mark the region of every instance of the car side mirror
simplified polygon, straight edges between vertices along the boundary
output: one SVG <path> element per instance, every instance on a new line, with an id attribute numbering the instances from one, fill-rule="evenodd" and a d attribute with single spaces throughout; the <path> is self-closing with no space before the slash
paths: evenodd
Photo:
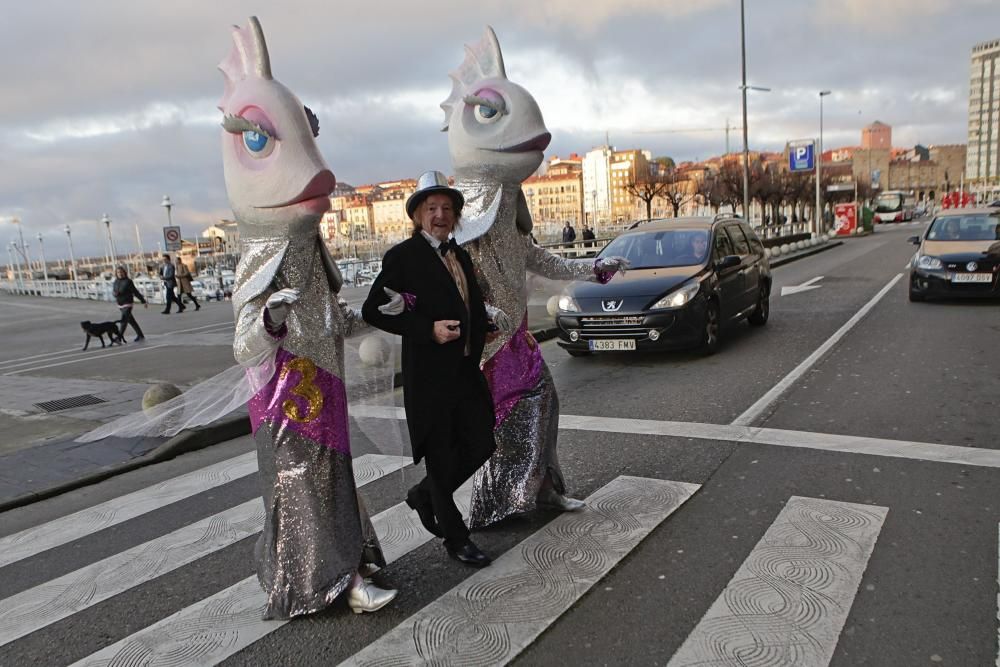
<path id="1" fill-rule="evenodd" d="M 741 258 L 736 255 L 729 255 L 724 257 L 718 262 L 716 264 L 716 270 L 721 271 L 741 265 Z"/>
<path id="2" fill-rule="evenodd" d="M 910 243 L 916 245 L 920 245 L 921 240 L 919 236 L 911 236 L 906 240 Z"/>

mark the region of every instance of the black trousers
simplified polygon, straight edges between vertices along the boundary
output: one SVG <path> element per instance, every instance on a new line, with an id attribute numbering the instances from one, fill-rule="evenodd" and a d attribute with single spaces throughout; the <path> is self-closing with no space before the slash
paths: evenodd
<path id="1" fill-rule="evenodd" d="M 127 325 L 131 325 L 138 337 L 145 337 L 132 312 L 134 308 L 130 307 L 120 307 L 121 313 L 121 319 L 119 325 L 119 330 L 122 337 L 124 337 Z"/>
<path id="2" fill-rule="evenodd" d="M 164 282 L 163 289 L 164 287 L 166 301 L 165 302 L 165 312 L 169 313 L 171 308 L 171 303 L 176 303 L 179 311 L 185 310 L 185 306 L 181 302 L 178 295 L 176 293 L 174 287 L 175 287 L 174 283 L 170 283 Z"/>
<path id="3" fill-rule="evenodd" d="M 436 519 L 443 532 L 446 546 L 459 547 L 468 540 L 469 531 L 453 498 L 454 492 L 480 468 L 494 453 L 496 444 L 493 432 L 494 415 L 491 395 L 482 378 L 477 359 L 466 358 L 461 371 L 459 385 L 453 389 L 460 398 L 450 413 L 435 416 L 435 422 L 425 442 L 424 453 L 426 477 L 413 488 L 419 495 L 430 499 Z"/>

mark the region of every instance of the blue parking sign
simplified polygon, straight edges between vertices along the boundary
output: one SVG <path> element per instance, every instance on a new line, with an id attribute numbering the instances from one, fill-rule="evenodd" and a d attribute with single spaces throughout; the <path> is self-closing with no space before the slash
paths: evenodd
<path id="1" fill-rule="evenodd" d="M 814 143 L 811 141 L 802 141 L 790 143 L 788 152 L 789 158 L 789 170 L 793 172 L 812 171 L 815 167 L 815 162 Z"/>

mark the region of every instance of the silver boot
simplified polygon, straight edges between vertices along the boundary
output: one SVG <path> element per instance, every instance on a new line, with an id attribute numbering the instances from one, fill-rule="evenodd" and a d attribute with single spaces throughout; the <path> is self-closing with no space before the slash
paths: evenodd
<path id="1" fill-rule="evenodd" d="M 348 601 L 349 606 L 356 615 L 365 612 L 373 612 L 379 610 L 394 599 L 398 591 L 394 589 L 380 589 L 368 580 L 362 580 L 361 584 L 349 590 Z"/>
<path id="2" fill-rule="evenodd" d="M 537 497 L 538 504 L 566 511 L 578 511 L 582 509 L 586 506 L 585 502 L 559 494 L 550 487 L 541 491 Z"/>

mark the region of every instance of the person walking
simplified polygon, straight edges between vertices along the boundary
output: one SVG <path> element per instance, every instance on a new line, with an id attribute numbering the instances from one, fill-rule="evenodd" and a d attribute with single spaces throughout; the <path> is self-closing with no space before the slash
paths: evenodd
<path id="1" fill-rule="evenodd" d="M 164 254 L 162 263 L 159 269 L 159 275 L 163 282 L 163 286 L 165 299 L 165 309 L 161 312 L 164 314 L 170 314 L 171 310 L 171 303 L 177 303 L 178 312 L 182 312 L 186 309 L 174 291 L 177 285 L 176 280 L 176 272 L 168 254 Z"/>
<path id="2" fill-rule="evenodd" d="M 116 302 L 121 312 L 119 331 L 123 341 L 127 325 L 131 325 L 137 335 L 133 342 L 138 342 L 144 340 L 144 335 L 133 314 L 134 299 L 138 299 L 143 304 L 144 308 L 148 307 L 147 301 L 128 276 L 126 268 L 120 266 L 115 269 L 115 278 L 112 288 Z"/>
<path id="3" fill-rule="evenodd" d="M 569 221 L 566 221 L 565 225 L 562 231 L 562 241 L 568 244 L 574 242 L 576 238 L 576 234 L 575 230 L 571 225 Z"/>
<path id="4" fill-rule="evenodd" d="M 589 242 L 585 244 L 587 248 L 588 247 L 592 247 L 595 245 L 593 242 L 595 238 L 595 235 L 593 231 L 589 226 L 585 224 L 582 233 L 582 239 Z"/>
<path id="5" fill-rule="evenodd" d="M 418 179 L 418 187 L 405 204 L 413 225 L 412 237 L 391 248 L 383 257 L 382 268 L 361 310 L 365 320 L 377 328 L 402 336 L 402 363 L 405 410 L 415 463 L 426 458 L 426 478 L 409 490 L 406 500 L 429 532 L 444 539 L 444 547 L 452 558 L 475 567 L 487 566 L 492 560 L 469 539 L 469 531 L 452 495 L 492 455 L 496 447 L 493 431 L 495 417 L 491 393 L 478 363 L 486 342 L 488 315 L 470 257 L 451 237 L 461 215 L 464 199 L 440 171 L 428 171 Z M 495 320 L 503 315 L 494 310 Z"/>
<path id="6" fill-rule="evenodd" d="M 200 309 L 200 305 L 193 293 L 192 282 L 192 273 L 178 255 L 176 262 L 176 267 L 175 271 L 178 287 L 178 300 L 182 302 L 182 295 L 187 294 L 188 298 L 194 303 L 196 311 Z"/>

